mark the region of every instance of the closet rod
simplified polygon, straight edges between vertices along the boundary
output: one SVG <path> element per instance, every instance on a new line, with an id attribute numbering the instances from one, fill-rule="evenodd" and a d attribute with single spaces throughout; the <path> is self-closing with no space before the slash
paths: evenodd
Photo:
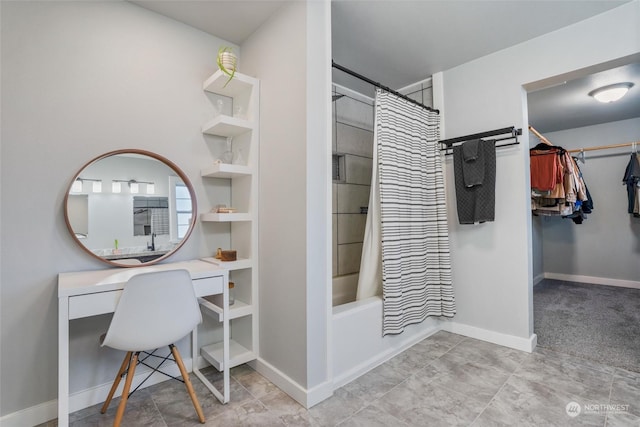
<path id="1" fill-rule="evenodd" d="M 629 142 L 627 143 L 623 143 L 607 145 L 592 147 L 577 149 L 565 150 L 571 153 L 582 152 L 600 150 L 616 148 L 632 146 L 635 144 L 635 145 L 640 146 L 640 142 Z"/>
<path id="2" fill-rule="evenodd" d="M 529 125 L 528 127 L 530 131 L 536 135 L 540 140 L 542 142 L 547 145 L 552 146 L 554 145 L 545 137 L 536 130 L 533 126 Z"/>
<path id="3" fill-rule="evenodd" d="M 419 102 L 390 88 L 372 80 L 358 73 L 338 64 L 332 60 L 332 67 L 363 81 L 397 96 L 414 104 L 436 113 L 439 114 L 439 109 L 434 109 Z"/>
<path id="4" fill-rule="evenodd" d="M 614 144 L 591 147 L 576 149 L 566 150 L 567 152 L 572 153 L 576 153 L 590 151 L 600 150 L 633 146 L 634 144 L 640 146 L 640 141 L 636 142 L 633 142 Z M 544 144 L 552 146 L 554 145 L 545 137 L 541 134 L 534 128 L 529 124 L 529 130 L 537 136 Z"/>

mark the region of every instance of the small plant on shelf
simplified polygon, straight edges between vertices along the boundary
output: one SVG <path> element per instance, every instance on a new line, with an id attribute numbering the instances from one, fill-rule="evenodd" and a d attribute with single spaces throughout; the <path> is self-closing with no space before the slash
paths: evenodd
<path id="1" fill-rule="evenodd" d="M 229 77 L 224 86 L 225 88 L 235 75 L 237 63 L 237 56 L 233 52 L 231 47 L 225 46 L 221 46 L 218 52 L 217 59 L 217 64 L 219 68 L 223 73 Z"/>

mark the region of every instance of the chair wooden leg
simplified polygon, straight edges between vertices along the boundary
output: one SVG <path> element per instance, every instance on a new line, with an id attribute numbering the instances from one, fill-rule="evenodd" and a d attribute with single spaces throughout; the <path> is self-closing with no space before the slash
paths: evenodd
<path id="1" fill-rule="evenodd" d="M 135 352 L 133 356 L 129 365 L 129 368 L 127 372 L 125 383 L 122 393 L 121 400 L 117 410 L 116 415 L 113 426 L 115 427 L 119 427 L 123 417 L 128 398 L 128 396 L 138 360 L 139 352 Z"/>
<path id="2" fill-rule="evenodd" d="M 172 343 L 169 347 L 178 366 L 186 387 L 189 395 L 191 399 L 198 416 L 201 423 L 205 423 L 205 418 L 200 404 L 198 400 L 189 377 L 188 373 L 185 368 L 183 361 L 179 353 L 177 348 Z"/>
<path id="3" fill-rule="evenodd" d="M 131 361 L 132 352 L 127 352 L 120 368 L 108 395 L 108 396 L 103 405 L 100 412 L 103 414 L 106 413 L 115 392 L 121 380 L 122 376 L 126 370 L 129 365 L 130 359 Z"/>

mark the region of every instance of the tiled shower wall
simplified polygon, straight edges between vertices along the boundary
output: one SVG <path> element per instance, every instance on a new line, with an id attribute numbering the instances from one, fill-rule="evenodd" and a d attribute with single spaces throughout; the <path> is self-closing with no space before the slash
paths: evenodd
<path id="1" fill-rule="evenodd" d="M 368 206 L 371 181 L 374 140 L 373 136 L 374 122 L 374 103 L 372 99 L 341 87 L 334 85 L 332 95 L 346 95 L 333 101 L 333 145 L 332 151 L 334 156 L 340 156 L 339 163 L 340 170 L 339 179 L 333 181 L 333 201 L 332 205 L 333 229 L 333 276 L 342 276 L 359 272 L 366 218 L 365 210 Z M 412 98 L 429 106 L 432 106 L 432 91 L 430 83 L 419 83 L 402 91 Z"/>
<path id="2" fill-rule="evenodd" d="M 339 179 L 333 181 L 333 277 L 359 272 L 366 217 L 366 213 L 361 213 L 361 208 L 368 208 L 372 169 L 373 145 L 373 100 L 338 87 L 334 87 L 333 96 L 340 94 L 346 95 L 333 102 L 333 155 L 339 155 L 340 174 Z"/>

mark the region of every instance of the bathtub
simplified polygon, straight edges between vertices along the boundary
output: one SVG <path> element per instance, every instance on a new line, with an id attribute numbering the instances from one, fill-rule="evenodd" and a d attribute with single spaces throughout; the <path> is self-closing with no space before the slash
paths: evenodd
<path id="1" fill-rule="evenodd" d="M 336 306 L 355 301 L 359 275 L 359 273 L 334 277 L 332 281 L 332 306 Z"/>
<path id="2" fill-rule="evenodd" d="M 428 318 L 422 323 L 408 326 L 402 334 L 382 336 L 382 297 L 376 296 L 354 302 L 357 284 L 357 274 L 355 274 L 355 285 L 352 291 L 349 287 L 354 278 L 342 279 L 336 284 L 335 277 L 333 286 L 334 292 L 333 299 L 334 303 L 332 319 L 333 377 L 333 387 L 336 389 L 348 383 L 441 329 L 441 321 L 432 317 Z M 347 301 L 351 297 L 351 302 L 336 304 L 336 301 Z M 338 289 L 338 295 L 334 294 Z"/>

